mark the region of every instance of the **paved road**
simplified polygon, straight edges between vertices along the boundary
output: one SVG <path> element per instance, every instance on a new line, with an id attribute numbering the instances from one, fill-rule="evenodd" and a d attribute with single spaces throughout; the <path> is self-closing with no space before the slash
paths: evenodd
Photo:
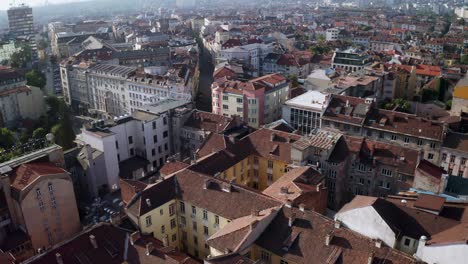
<path id="1" fill-rule="evenodd" d="M 197 109 L 205 111 L 211 112 L 211 85 L 213 81 L 212 77 L 214 68 L 211 62 L 211 59 L 208 52 L 204 52 L 200 57 L 200 67 L 199 90 L 199 94 L 197 100 L 196 98 L 196 103 Z"/>

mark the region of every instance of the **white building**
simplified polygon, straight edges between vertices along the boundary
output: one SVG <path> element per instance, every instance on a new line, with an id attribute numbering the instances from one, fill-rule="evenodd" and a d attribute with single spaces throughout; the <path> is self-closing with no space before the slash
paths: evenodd
<path id="1" fill-rule="evenodd" d="M 322 113 L 326 106 L 327 94 L 317 91 L 309 91 L 305 93 L 287 101 L 285 103 L 282 107 L 282 118 L 294 128 L 302 134 L 306 135 L 310 133 L 313 129 L 321 127 L 321 117 Z"/>
<path id="2" fill-rule="evenodd" d="M 8 68 L 0 68 L 0 127 L 5 126 L 10 127 L 15 126 L 15 122 L 25 119 L 37 119 L 44 114 L 46 108 L 45 105 L 44 94 L 40 88 L 26 85 L 26 80 L 23 74 Z"/>
<path id="3" fill-rule="evenodd" d="M 325 34 L 326 40 L 327 41 L 334 41 L 338 40 L 340 31 L 338 28 L 331 28 L 326 30 L 326 36 Z"/>
<path id="4" fill-rule="evenodd" d="M 188 108 L 187 102 L 167 99 L 142 109 L 136 110 L 130 115 L 121 116 L 109 121 L 96 121 L 87 127 L 83 128 L 81 134 L 77 136 L 77 144 L 85 149 L 78 155 L 78 159 L 85 160 L 88 178 L 87 183 L 89 192 L 96 197 L 100 190 L 105 189 L 112 191 L 119 189 L 119 178 L 132 179 L 138 179 L 155 173 L 178 148 L 179 134 L 179 125 L 172 125 L 182 123 L 177 120 L 181 117 L 177 112 Z M 97 161 L 99 166 L 92 161 Z M 185 113 L 189 111 L 181 111 Z"/>
<path id="5" fill-rule="evenodd" d="M 257 76 L 262 72 L 261 66 L 264 58 L 273 51 L 272 45 L 255 43 L 242 46 L 235 47 L 219 51 L 216 55 L 216 61 L 218 64 L 223 62 L 235 60 L 240 62 L 246 65 L 251 67 L 254 71 L 254 75 Z"/>

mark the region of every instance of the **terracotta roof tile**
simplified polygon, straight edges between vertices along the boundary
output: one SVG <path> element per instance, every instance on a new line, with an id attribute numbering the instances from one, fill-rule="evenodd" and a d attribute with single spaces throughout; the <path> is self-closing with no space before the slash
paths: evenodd
<path id="1" fill-rule="evenodd" d="M 11 186 L 17 190 L 21 190 L 27 187 L 31 183 L 40 177 L 46 175 L 68 173 L 62 168 L 58 167 L 53 164 L 49 162 L 35 162 L 23 164 L 18 167 L 14 169 L 14 172 L 11 177 Z"/>

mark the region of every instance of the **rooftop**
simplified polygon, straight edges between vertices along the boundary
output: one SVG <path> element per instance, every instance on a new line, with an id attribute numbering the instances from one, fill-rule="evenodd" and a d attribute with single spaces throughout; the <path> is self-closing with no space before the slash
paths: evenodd
<path id="1" fill-rule="evenodd" d="M 319 111 L 321 112 L 326 105 L 327 94 L 317 91 L 309 91 L 305 93 L 296 97 L 285 102 L 285 104 L 294 107 L 296 107 L 308 109 Z"/>

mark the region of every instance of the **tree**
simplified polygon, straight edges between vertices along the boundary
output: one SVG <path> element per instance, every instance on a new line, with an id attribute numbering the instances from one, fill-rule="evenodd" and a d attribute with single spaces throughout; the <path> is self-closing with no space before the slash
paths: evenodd
<path id="1" fill-rule="evenodd" d="M 461 64 L 468 65 L 468 54 L 464 54 L 463 56 L 462 54 L 461 61 L 460 59 Z"/>
<path id="2" fill-rule="evenodd" d="M 26 73 L 27 86 L 28 85 L 38 87 L 42 89 L 45 87 L 46 83 L 46 78 L 44 74 L 36 70 L 32 70 Z"/>
<path id="3" fill-rule="evenodd" d="M 397 98 L 388 103 L 384 104 L 384 109 L 391 110 L 397 107 L 404 112 L 409 112 L 409 111 L 411 108 L 411 104 L 405 100 L 401 98 Z"/>
<path id="4" fill-rule="evenodd" d="M 299 84 L 298 79 L 296 75 L 293 74 L 289 76 L 289 78 L 291 81 L 291 87 L 293 88 L 299 86 Z"/>
<path id="5" fill-rule="evenodd" d="M 32 137 L 35 139 L 41 139 L 45 138 L 47 133 L 45 129 L 41 127 L 36 129 L 35 129 L 32 134 Z"/>
<path id="6" fill-rule="evenodd" d="M 62 101 L 60 101 L 59 110 L 59 123 L 53 126 L 50 133 L 54 134 L 55 138 L 57 144 L 63 147 L 64 151 L 71 148 L 74 147 L 74 143 L 75 135 L 73 129 L 70 113 L 67 105 Z"/>
<path id="7" fill-rule="evenodd" d="M 12 147 L 15 143 L 15 134 L 10 130 L 6 128 L 0 128 L 0 148 L 6 149 Z"/>
<path id="8" fill-rule="evenodd" d="M 12 68 L 25 68 L 29 62 L 30 63 L 32 60 L 32 53 L 31 49 L 29 45 L 25 45 L 18 51 L 12 54 L 10 58 L 10 64 Z"/>

